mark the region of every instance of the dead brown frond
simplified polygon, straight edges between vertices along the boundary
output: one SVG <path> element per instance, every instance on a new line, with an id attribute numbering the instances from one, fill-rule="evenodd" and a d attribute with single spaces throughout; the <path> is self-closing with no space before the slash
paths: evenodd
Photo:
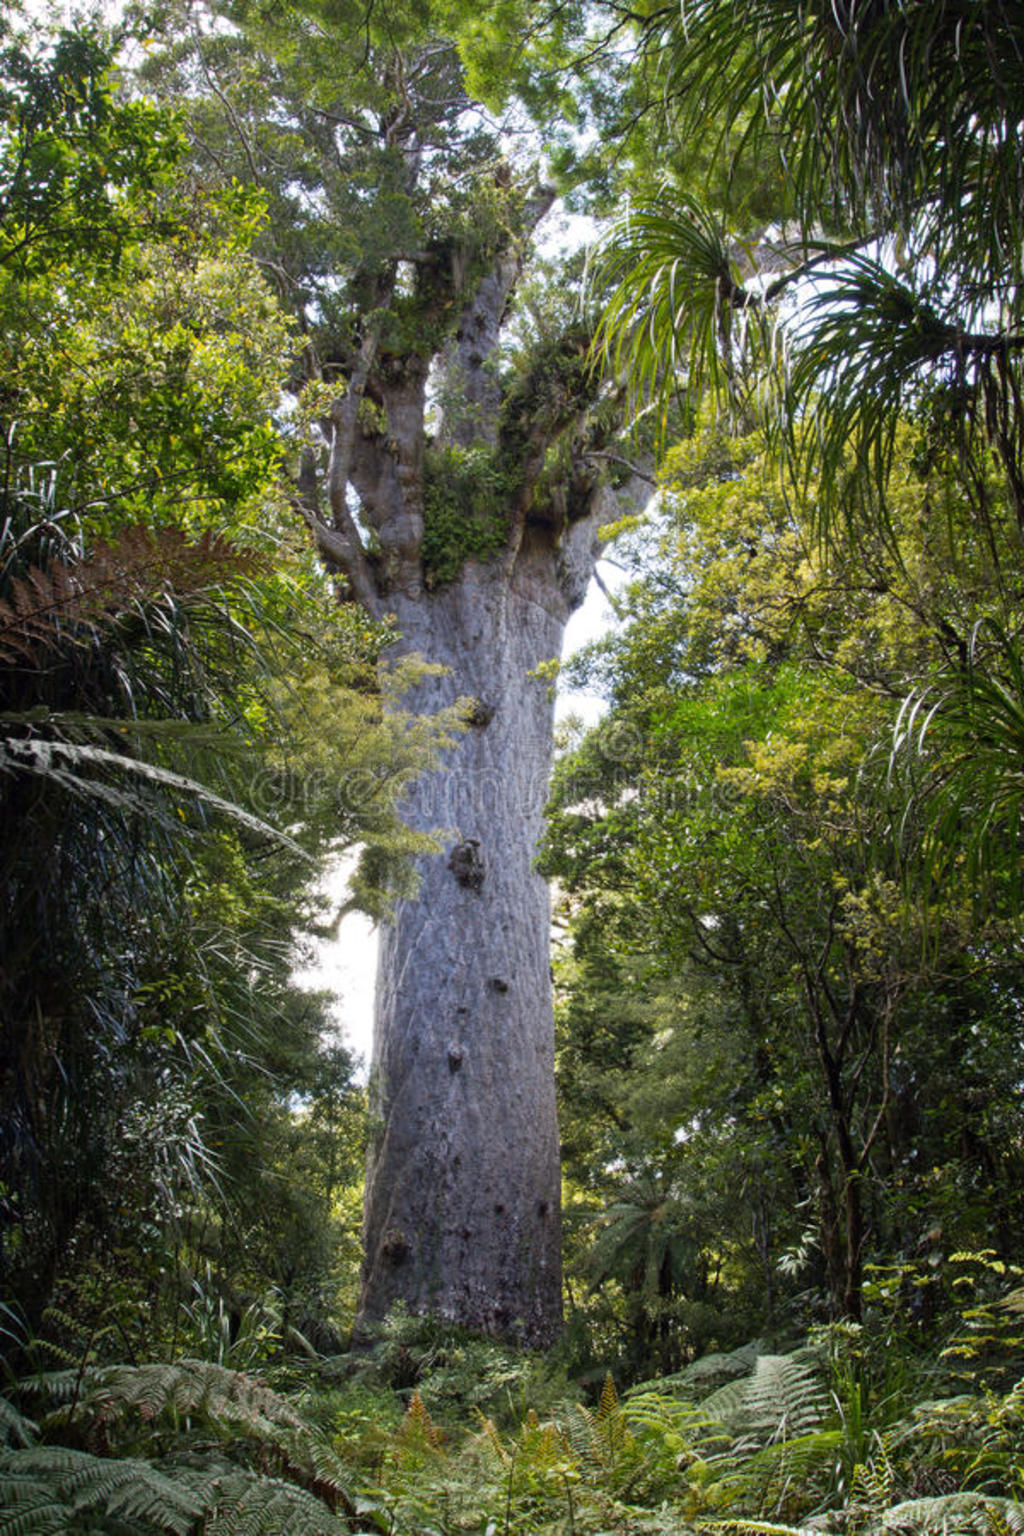
<path id="1" fill-rule="evenodd" d="M 0 662 L 23 660 L 39 663 L 46 652 L 65 643 L 85 643 L 129 610 L 165 595 L 184 603 L 212 589 L 257 573 L 261 562 L 256 554 L 209 530 L 194 540 L 176 528 L 150 528 L 137 524 L 122 531 L 112 543 L 98 543 L 87 556 L 75 562 L 54 560 L 44 568 L 34 565 L 23 575 L 10 578 L 7 596 L 0 598 Z"/>

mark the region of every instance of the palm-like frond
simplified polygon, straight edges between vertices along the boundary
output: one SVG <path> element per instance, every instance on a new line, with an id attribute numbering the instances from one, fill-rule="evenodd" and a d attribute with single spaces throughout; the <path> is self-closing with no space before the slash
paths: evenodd
<path id="1" fill-rule="evenodd" d="M 895 769 L 909 771 L 913 801 L 924 808 L 927 868 L 933 880 L 964 879 L 969 891 L 992 891 L 993 881 L 1004 880 L 1003 894 L 1019 901 L 1018 856 L 1024 830 L 1024 658 L 1018 638 L 992 621 L 974 629 L 966 664 L 907 698 L 897 722 L 892 760 Z"/>
<path id="2" fill-rule="evenodd" d="M 666 195 L 662 204 L 630 210 L 611 229 L 599 253 L 595 287 L 611 291 L 593 348 L 616 374 L 628 374 L 637 397 L 652 397 L 665 403 L 682 379 L 693 394 L 706 387 L 719 391 L 729 382 L 728 358 L 723 354 L 740 284 L 728 251 L 727 235 L 716 219 L 691 198 Z"/>
<path id="3" fill-rule="evenodd" d="M 842 0 L 687 0 L 676 18 L 659 11 L 647 44 L 660 57 L 668 93 L 677 109 L 677 131 L 686 134 L 719 122 L 724 146 L 734 123 L 748 123 L 738 154 L 768 150 L 786 176 L 806 233 L 830 218 L 845 229 L 911 222 L 940 183 L 948 194 L 941 216 L 943 242 L 964 240 L 988 254 L 991 271 L 1003 280 L 1021 275 L 1022 168 L 1012 152 L 1024 94 L 1024 58 L 1017 8 L 1010 0 L 935 0 L 927 6 L 884 0 L 869 5 Z"/>
<path id="4" fill-rule="evenodd" d="M 302 859 L 309 857 L 295 840 L 245 809 L 242 805 L 214 792 L 201 781 L 137 757 L 92 744 L 65 740 L 53 735 L 3 736 L 4 725 L 11 723 L 8 716 L 0 715 L 0 774 L 26 774 L 44 780 L 83 799 L 101 799 L 118 811 L 160 819 L 160 807 L 131 789 L 132 781 L 194 801 L 262 837 L 281 844 Z M 133 722 L 113 719 L 107 722 L 107 729 L 133 732 Z M 190 733 L 184 728 L 176 734 L 187 743 Z M 60 725 L 60 716 L 48 718 L 47 723 Z M 36 732 L 44 717 L 35 716 Z M 25 717 L 14 717 L 19 725 Z"/>
<path id="5" fill-rule="evenodd" d="M 912 281 L 896 274 L 881 260 L 858 252 L 837 270 L 814 279 L 791 333 L 791 359 L 783 419 L 790 458 L 818 478 L 817 493 L 810 503 L 825 537 L 836 534 L 835 517 L 863 511 L 865 497 L 888 482 L 898 429 L 907 415 L 919 411 L 927 395 L 938 387 L 966 389 L 968 378 L 957 320 L 944 316 Z"/>
<path id="6" fill-rule="evenodd" d="M 625 1278 L 630 1289 L 651 1299 L 666 1294 L 677 1280 L 692 1249 L 692 1239 L 687 1225 L 684 1199 L 672 1188 L 670 1181 L 659 1176 L 641 1174 L 621 1187 L 619 1199 L 602 1213 L 601 1222 L 588 1255 L 587 1265 L 596 1286 L 613 1276 Z"/>
<path id="7" fill-rule="evenodd" d="M 787 387 L 769 402 L 798 464 L 820 475 L 822 531 L 832 535 L 843 512 L 888 528 L 884 497 L 898 418 L 946 391 L 941 427 L 953 444 L 950 466 L 970 482 L 969 460 L 994 449 L 1018 520 L 1024 527 L 1024 415 L 1020 369 L 1024 338 L 1024 172 L 1016 145 L 1024 110 L 1024 54 L 1018 9 L 1007 0 L 938 0 L 926 7 L 899 0 L 689 0 L 678 14 L 660 8 L 645 35 L 645 48 L 660 60 L 680 139 L 721 125 L 715 194 L 730 183 L 728 157 L 754 168 L 766 163 L 777 180 L 790 269 L 780 277 L 740 285 L 726 255 L 735 246 L 720 217 L 685 200 L 679 217 L 670 199 L 614 232 L 608 271 L 616 286 L 604 331 L 606 356 L 632 367 L 638 387 L 663 391 L 676 374 L 710 382 L 727 367 L 728 310 L 747 319 L 788 288 L 798 295 L 794 317 L 775 331 L 776 356 L 753 357 L 764 383 L 792 365 Z M 835 263 L 827 276 L 795 287 L 827 258 Z"/>

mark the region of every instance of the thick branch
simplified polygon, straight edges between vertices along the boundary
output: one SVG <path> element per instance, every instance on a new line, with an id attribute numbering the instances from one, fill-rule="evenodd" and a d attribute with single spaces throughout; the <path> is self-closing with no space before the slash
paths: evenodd
<path id="1" fill-rule="evenodd" d="M 314 537 L 319 552 L 325 560 L 342 572 L 348 581 L 354 597 L 372 617 L 380 617 L 381 607 L 370 561 L 363 547 L 354 519 L 346 506 L 340 509 L 340 519 L 336 518 L 336 526 L 325 522 L 320 512 L 315 460 L 311 451 L 302 455 L 299 476 L 299 509 Z"/>
<path id="2" fill-rule="evenodd" d="M 476 286 L 461 315 L 456 333 L 446 350 L 442 365 L 442 396 L 448 396 L 438 438 L 465 447 L 496 443 L 502 394 L 496 372 L 489 364 L 496 352 L 509 301 L 521 271 L 525 242 L 552 206 L 556 195 L 550 187 L 538 187 L 525 204 L 519 241 L 504 248 L 490 271 Z"/>

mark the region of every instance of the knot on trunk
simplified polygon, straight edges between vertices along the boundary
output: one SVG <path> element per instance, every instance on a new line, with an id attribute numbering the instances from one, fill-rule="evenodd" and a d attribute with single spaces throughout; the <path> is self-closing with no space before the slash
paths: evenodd
<path id="1" fill-rule="evenodd" d="M 411 1252 L 411 1246 L 403 1231 L 398 1226 L 391 1226 L 385 1231 L 381 1245 L 381 1252 L 386 1261 L 392 1265 L 399 1265 L 407 1259 Z"/>
<path id="2" fill-rule="evenodd" d="M 480 846 L 477 839 L 468 839 L 454 846 L 449 859 L 448 867 L 460 885 L 476 892 L 481 890 L 484 879 L 484 864 L 479 850 Z"/>
<path id="3" fill-rule="evenodd" d="M 495 706 L 480 698 L 473 698 L 469 702 L 465 718 L 468 725 L 474 728 L 481 729 L 486 727 L 494 717 L 495 711 Z"/>

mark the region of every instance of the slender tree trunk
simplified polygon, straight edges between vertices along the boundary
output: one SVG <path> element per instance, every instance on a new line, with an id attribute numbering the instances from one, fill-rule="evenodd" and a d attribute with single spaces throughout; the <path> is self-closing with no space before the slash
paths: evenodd
<path id="1" fill-rule="evenodd" d="M 373 1083 L 374 1132 L 366 1194 L 363 1315 L 378 1318 L 399 1298 L 412 1308 L 538 1346 L 549 1342 L 561 1323 L 559 1169 L 555 1100 L 547 887 L 532 867 L 549 783 L 553 710 L 549 680 L 534 669 L 559 654 L 564 624 L 578 595 L 551 540 L 526 536 L 510 570 L 472 563 L 451 586 L 396 606 L 404 647 L 449 668 L 447 675 L 420 685 L 413 703 L 423 709 L 470 698 L 472 723 L 442 770 L 421 780 L 407 816 L 418 829 L 444 829 L 442 852 L 419 860 L 419 894 L 401 905 L 382 939 L 378 984 Z M 589 528 L 577 534 L 577 543 L 594 542 Z"/>

